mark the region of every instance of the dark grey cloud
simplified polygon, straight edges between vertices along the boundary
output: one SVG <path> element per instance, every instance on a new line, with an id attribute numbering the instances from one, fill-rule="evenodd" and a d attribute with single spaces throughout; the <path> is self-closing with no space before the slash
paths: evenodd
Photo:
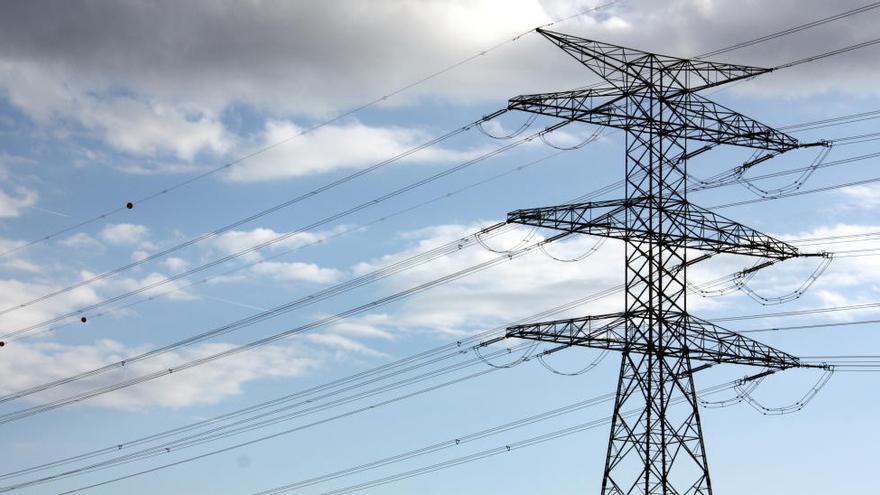
<path id="1" fill-rule="evenodd" d="M 222 153 L 232 147 L 218 117 L 229 104 L 247 103 L 283 118 L 331 113 L 377 97 L 532 27 L 587 7 L 600 1 L 479 0 L 464 2 L 447 0 L 313 1 L 57 1 L 4 2 L 0 19 L 0 85 L 11 101 L 38 120 L 49 121 L 54 114 L 72 118 L 105 134 L 108 142 L 133 153 L 155 151 L 157 143 L 181 137 L 171 149 L 185 159 L 201 148 Z M 690 56 L 859 6 L 863 1 L 777 0 L 772 2 L 732 0 L 680 0 L 665 2 L 628 0 L 602 12 L 568 21 L 555 29 L 590 37 L 671 54 Z M 462 102 L 498 100 L 523 92 L 561 89 L 589 82 L 586 72 L 540 37 L 531 34 L 408 92 L 390 104 L 408 104 L 420 98 L 439 98 Z M 751 91 L 802 95 L 820 91 L 873 91 L 878 70 L 873 62 L 880 46 L 771 75 L 746 86 Z M 772 65 L 876 37 L 880 9 L 750 48 L 723 55 L 723 60 L 754 65 Z M 115 135 L 119 114 L 136 124 L 126 136 Z"/>

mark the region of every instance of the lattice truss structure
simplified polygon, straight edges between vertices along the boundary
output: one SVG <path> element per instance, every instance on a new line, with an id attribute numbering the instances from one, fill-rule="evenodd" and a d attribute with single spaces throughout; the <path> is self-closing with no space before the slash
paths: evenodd
<path id="1" fill-rule="evenodd" d="M 798 358 L 688 314 L 686 300 L 687 266 L 716 253 L 729 253 L 781 260 L 802 256 L 795 247 L 687 201 L 687 158 L 717 145 L 728 144 L 757 149 L 775 155 L 803 146 L 794 138 L 696 94 L 700 91 L 766 73 L 767 69 L 664 56 L 544 30 L 539 32 L 604 80 L 608 86 L 574 91 L 517 96 L 509 101 L 510 109 L 622 129 L 626 135 L 626 198 L 521 210 L 509 213 L 508 222 L 624 240 L 626 245 L 625 308 L 624 312 L 509 327 L 507 336 L 566 345 L 619 351 L 622 357 L 601 493 L 607 494 L 712 494 L 692 373 L 717 363 L 732 363 L 778 370 L 802 366 Z M 691 140 L 710 144 L 688 154 L 687 145 Z M 690 250 L 704 251 L 704 255 L 688 261 Z"/>

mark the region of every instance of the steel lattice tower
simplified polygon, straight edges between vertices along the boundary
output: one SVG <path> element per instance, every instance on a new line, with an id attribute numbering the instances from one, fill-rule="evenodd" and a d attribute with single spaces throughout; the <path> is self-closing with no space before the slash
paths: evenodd
<path id="1" fill-rule="evenodd" d="M 766 73 L 768 69 L 669 57 L 539 29 L 540 33 L 607 82 L 608 86 L 564 92 L 519 96 L 509 101 L 508 108 L 624 130 L 626 135 L 626 197 L 620 200 L 598 201 L 515 211 L 508 214 L 508 222 L 624 240 L 626 247 L 625 308 L 623 312 L 509 327 L 507 336 L 574 346 L 619 350 L 622 357 L 601 493 L 606 494 L 712 494 L 693 376 L 694 372 L 719 363 L 735 363 L 777 370 L 803 366 L 797 358 L 688 314 L 686 292 L 687 267 L 716 253 L 732 253 L 782 260 L 803 255 L 794 247 L 687 201 L 687 159 L 717 145 L 728 144 L 763 150 L 766 158 L 803 146 L 792 137 L 697 95 L 702 90 Z M 688 141 L 707 143 L 689 152 Z M 688 250 L 705 252 L 689 261 Z"/>

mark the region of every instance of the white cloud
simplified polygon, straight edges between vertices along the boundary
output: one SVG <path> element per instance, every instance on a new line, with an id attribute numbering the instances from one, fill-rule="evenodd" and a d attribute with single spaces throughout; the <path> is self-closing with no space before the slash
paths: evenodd
<path id="1" fill-rule="evenodd" d="M 157 272 L 153 272 L 139 278 L 131 277 L 114 277 L 106 279 L 100 282 L 98 286 L 102 291 L 112 294 L 124 293 L 140 289 L 147 286 L 156 287 L 143 291 L 141 294 L 145 296 L 153 296 L 160 295 L 169 300 L 190 300 L 196 297 L 182 288 L 188 282 L 184 279 L 169 281 L 166 275 Z M 93 278 L 95 274 L 89 273 L 84 273 L 83 278 Z"/>
<path id="2" fill-rule="evenodd" d="M 181 258 L 172 256 L 164 259 L 160 264 L 172 272 L 177 273 L 184 271 L 189 266 L 189 262 Z"/>
<path id="3" fill-rule="evenodd" d="M 21 215 L 21 209 L 34 206 L 37 202 L 39 196 L 37 192 L 27 188 L 22 187 L 18 187 L 13 195 L 3 190 L 0 190 L 0 218 L 6 218 L 17 217 Z"/>
<path id="4" fill-rule="evenodd" d="M 386 314 L 368 314 L 362 316 L 349 318 L 333 325 L 331 329 L 332 332 L 345 335 L 367 338 L 379 338 L 387 340 L 394 340 L 394 334 L 380 327 L 390 325 L 390 315 Z"/>
<path id="5" fill-rule="evenodd" d="M 202 404 L 214 404 L 225 398 L 239 394 L 245 384 L 254 380 L 282 377 L 298 377 L 318 367 L 323 359 L 316 352 L 295 344 L 267 346 L 154 380 L 93 399 L 88 404 L 111 408 L 136 409 L 159 406 L 176 408 Z M 0 387 L 6 393 L 92 369 L 146 350 L 146 346 L 133 348 L 112 340 L 102 340 L 90 345 L 69 345 L 54 343 L 11 343 L 0 365 L 0 371 L 5 377 Z M 184 350 L 168 353 L 144 362 L 127 365 L 118 372 L 104 375 L 99 379 L 85 380 L 30 398 L 41 402 L 63 397 L 104 385 L 154 371 L 172 368 L 180 363 L 207 356 L 233 348 L 232 344 L 212 343 L 198 345 Z"/>
<path id="6" fill-rule="evenodd" d="M 846 203 L 840 206 L 851 209 L 873 210 L 880 206 L 880 184 L 865 184 L 863 185 L 853 186 L 842 189 L 838 192 L 845 198 Z"/>
<path id="7" fill-rule="evenodd" d="M 71 311 L 83 306 L 97 302 L 101 299 L 96 287 L 84 286 L 54 297 L 50 301 L 39 303 L 16 309 L 0 316 L 0 326 L 4 334 L 54 317 Z M 30 282 L 13 279 L 0 280 L 0 308 L 10 308 L 57 290 L 63 287 L 62 283 Z"/>
<path id="8" fill-rule="evenodd" d="M 324 333 L 314 333 L 303 336 L 308 342 L 332 348 L 342 352 L 351 352 L 376 357 L 380 357 L 386 355 L 350 338 L 340 335 Z"/>
<path id="9" fill-rule="evenodd" d="M 247 231 L 231 231 L 225 232 L 209 240 L 207 246 L 224 254 L 233 254 L 257 245 L 265 243 L 286 234 L 269 228 L 257 228 Z M 290 249 L 322 241 L 335 231 L 318 231 L 316 232 L 299 232 L 291 235 L 285 239 L 271 244 L 267 249 Z M 247 254 L 244 258 L 253 260 L 261 258 L 259 252 Z"/>
<path id="10" fill-rule="evenodd" d="M 268 276 L 275 280 L 282 281 L 303 281 L 317 283 L 327 283 L 336 281 L 340 279 L 342 275 L 342 271 L 331 268 L 325 268 L 311 263 L 291 262 L 279 262 L 265 261 L 254 266 L 252 270 L 255 274 Z"/>
<path id="11" fill-rule="evenodd" d="M 110 145 L 119 150 L 139 155 L 155 156 L 164 153 L 171 153 L 183 160 L 192 160 L 198 152 L 205 151 L 210 152 L 215 156 L 228 150 L 233 144 L 222 124 L 214 117 L 200 113 L 196 115 L 189 115 L 180 109 L 167 104 L 142 102 L 132 99 L 115 98 L 109 101 L 93 100 L 86 108 L 77 108 L 78 118 L 88 126 L 98 128 Z"/>
<path id="12" fill-rule="evenodd" d="M 289 141 L 251 158 L 245 163 L 230 169 L 228 176 L 232 181 L 257 181 L 293 177 L 342 169 L 358 168 L 385 160 L 429 140 L 433 136 L 423 131 L 398 127 L 371 127 L 355 121 L 346 124 L 322 127 L 300 138 Z M 458 151 L 438 146 L 433 146 L 405 158 L 404 162 L 421 161 L 435 162 L 440 161 L 465 160 L 487 150 Z M 289 121 L 270 121 L 255 146 L 256 150 L 283 141 L 302 132 L 304 129 Z"/>
<path id="13" fill-rule="evenodd" d="M 474 274 L 407 299 L 392 317 L 375 318 L 368 321 L 370 325 L 392 333 L 396 330 L 427 330 L 457 335 L 490 328 L 569 301 L 579 296 L 622 283 L 622 244 L 610 241 L 583 262 L 561 263 L 537 252 Z M 384 282 L 383 293 L 402 290 L 499 256 L 477 246 L 408 270 Z M 363 273 L 459 238 L 478 229 L 479 225 L 443 225 L 405 233 L 402 237 L 412 244 L 408 249 L 354 267 L 357 273 Z M 593 247 L 598 241 L 594 238 L 580 236 L 547 247 L 553 255 L 560 258 L 576 257 Z M 569 313 L 569 316 L 620 311 L 622 307 L 622 297 L 607 298 Z M 523 228 L 497 238 L 486 239 L 486 243 L 494 249 L 506 249 L 516 245 L 527 236 L 530 229 Z M 538 232 L 530 241 L 537 241 L 542 238 Z"/>
<path id="14" fill-rule="evenodd" d="M 101 242 L 87 234 L 82 232 L 81 232 L 65 238 L 59 242 L 63 245 L 70 248 L 79 249 L 99 251 L 103 251 L 104 246 Z"/>
<path id="15" fill-rule="evenodd" d="M 105 241 L 111 244 L 119 246 L 126 245 L 134 245 L 142 242 L 147 235 L 149 230 L 146 226 L 134 224 L 123 223 L 119 224 L 107 224 L 101 231 L 99 235 Z"/>
<path id="16" fill-rule="evenodd" d="M 468 2 L 387 0 L 367 2 L 242 2 L 231 5 L 206 2 L 144 4 L 124 1 L 100 8 L 76 1 L 50 5 L 37 1 L 8 6 L 0 24 L 0 86 L 12 103 L 44 125 L 72 122 L 93 131 L 118 150 L 149 156 L 168 153 L 187 162 L 200 152 L 220 155 L 238 145 L 219 118 L 231 105 L 248 104 L 279 119 L 305 115 L 322 117 L 361 104 L 557 17 L 567 16 L 600 2 L 479 0 Z M 667 2 L 630 1 L 553 27 L 565 32 L 681 56 L 690 56 L 859 6 L 858 2 L 785 1 L 765 2 L 679 0 Z M 412 104 L 426 99 L 459 102 L 503 101 L 516 94 L 578 87 L 588 82 L 589 73 L 545 40 L 531 34 L 385 102 L 389 104 Z M 874 47 L 772 74 L 742 86 L 746 90 L 789 94 L 822 91 L 876 91 L 877 65 L 863 62 L 878 50 Z M 719 57 L 724 60 L 767 66 L 874 38 L 878 11 L 872 11 Z M 288 176 L 323 166 L 320 154 L 309 160 L 292 162 L 283 156 L 276 160 Z M 176 29 L 179 18 L 193 19 L 186 30 Z"/>

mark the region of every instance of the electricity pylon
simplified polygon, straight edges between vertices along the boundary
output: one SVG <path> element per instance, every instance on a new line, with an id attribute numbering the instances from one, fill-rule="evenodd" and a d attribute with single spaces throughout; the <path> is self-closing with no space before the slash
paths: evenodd
<path id="1" fill-rule="evenodd" d="M 690 315 L 687 310 L 687 267 L 716 253 L 729 253 L 783 260 L 804 255 L 794 247 L 687 201 L 687 159 L 718 145 L 727 144 L 763 150 L 764 155 L 755 162 L 804 146 L 792 137 L 698 95 L 698 91 L 766 73 L 768 69 L 665 56 L 539 29 L 540 33 L 607 82 L 607 86 L 563 92 L 517 96 L 509 101 L 509 108 L 574 121 L 622 129 L 626 135 L 626 196 L 622 200 L 597 201 L 509 212 L 508 222 L 624 240 L 626 248 L 625 307 L 624 312 L 508 327 L 507 336 L 562 344 L 620 351 L 622 357 L 602 486 L 602 494 L 712 494 L 693 373 L 718 363 L 732 363 L 778 370 L 803 366 L 796 357 Z M 688 153 L 688 141 L 709 143 Z M 689 261 L 689 251 L 705 252 Z M 681 401 L 685 406 L 668 407 Z"/>

